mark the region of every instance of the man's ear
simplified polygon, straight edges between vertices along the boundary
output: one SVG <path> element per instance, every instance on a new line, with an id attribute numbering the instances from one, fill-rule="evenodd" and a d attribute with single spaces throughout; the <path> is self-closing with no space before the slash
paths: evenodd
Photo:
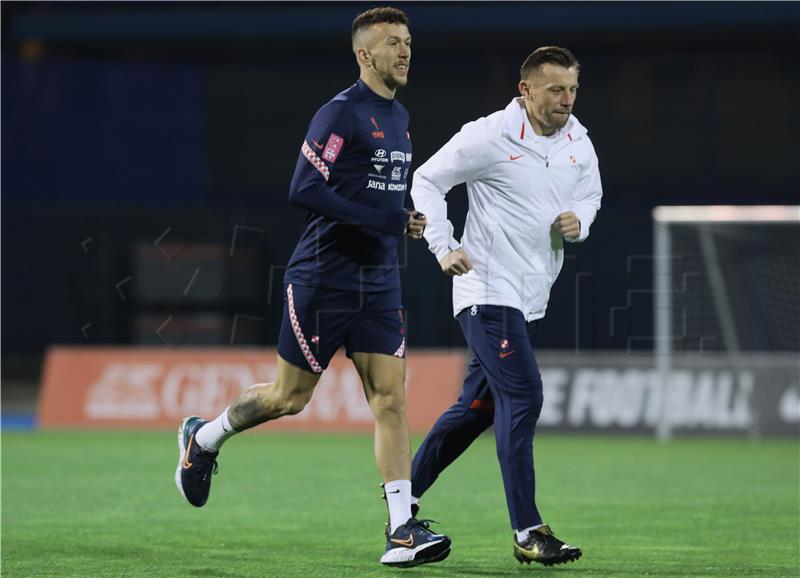
<path id="1" fill-rule="evenodd" d="M 355 52 L 358 63 L 367 67 L 371 67 L 373 60 L 367 49 L 363 47 L 359 47 L 355 49 Z"/>

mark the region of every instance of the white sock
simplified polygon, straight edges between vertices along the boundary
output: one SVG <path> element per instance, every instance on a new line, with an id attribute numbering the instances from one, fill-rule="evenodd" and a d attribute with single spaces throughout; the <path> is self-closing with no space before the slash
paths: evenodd
<path id="1" fill-rule="evenodd" d="M 195 438 L 196 442 L 204 449 L 210 451 L 219 451 L 219 449 L 226 440 L 239 432 L 233 429 L 228 419 L 227 413 L 229 408 L 226 408 L 217 418 L 203 425 L 197 432 Z"/>
<path id="2" fill-rule="evenodd" d="M 396 480 L 384 483 L 384 490 L 389 511 L 390 523 L 390 534 L 394 532 L 398 527 L 406 523 L 411 516 L 411 480 Z"/>
<path id="3" fill-rule="evenodd" d="M 529 527 L 523 530 L 516 530 L 517 542 L 521 543 L 528 539 L 530 532 L 542 526 L 543 524 L 533 526 Z"/>
<path id="4" fill-rule="evenodd" d="M 419 505 L 420 499 L 412 495 L 411 497 L 410 504 L 413 505 Z"/>

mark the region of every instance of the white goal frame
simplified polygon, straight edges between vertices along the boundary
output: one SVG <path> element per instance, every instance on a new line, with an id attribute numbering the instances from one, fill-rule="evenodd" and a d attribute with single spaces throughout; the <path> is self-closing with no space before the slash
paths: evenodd
<path id="1" fill-rule="evenodd" d="M 671 225 L 682 223 L 702 224 L 707 223 L 738 223 L 757 224 L 780 223 L 800 223 L 800 206 L 768 205 L 753 206 L 700 205 L 696 206 L 657 206 L 652 211 L 653 222 L 654 272 L 653 286 L 654 290 L 654 354 L 660 392 L 660 409 L 656 434 L 658 439 L 666 441 L 672 438 L 672 431 L 668 392 L 673 356 L 672 329 L 672 300 Z M 719 311 L 720 329 L 726 341 L 736 354 L 737 341 L 719 265 L 715 258 L 716 250 L 708 231 L 701 231 L 701 243 L 704 252 L 710 256 L 708 267 L 709 282 Z"/>

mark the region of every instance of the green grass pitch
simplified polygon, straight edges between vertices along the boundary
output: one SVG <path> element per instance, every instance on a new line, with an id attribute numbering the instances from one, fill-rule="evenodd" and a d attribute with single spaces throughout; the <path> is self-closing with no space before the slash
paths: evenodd
<path id="1" fill-rule="evenodd" d="M 800 575 L 799 443 L 795 441 L 701 440 L 689 438 L 662 445 L 650 439 L 539 435 L 536 444 L 538 506 L 557 534 L 584 549 L 584 557 L 577 562 L 548 569 L 537 565 L 521 566 L 512 558 L 511 536 L 492 437 L 484 436 L 444 474 L 423 500 L 422 516 L 436 519 L 453 540 L 452 554 L 444 563 L 403 570 L 380 567 L 385 516 L 369 436 L 290 434 L 245 434 L 227 442 L 208 505 L 200 510 L 189 506 L 179 495 L 172 480 L 178 451 L 174 432 L 6 432 L 2 440 L 2 576 L 282 577 L 457 576 L 792 576 Z"/>

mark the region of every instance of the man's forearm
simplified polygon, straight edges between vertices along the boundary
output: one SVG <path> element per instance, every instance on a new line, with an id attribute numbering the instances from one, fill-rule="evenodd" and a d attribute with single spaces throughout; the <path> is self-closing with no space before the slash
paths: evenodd
<path id="1" fill-rule="evenodd" d="M 295 190 L 290 191 L 289 199 L 292 203 L 315 212 L 323 216 L 350 224 L 356 224 L 388 234 L 400 236 L 404 231 L 409 218 L 407 212 L 401 209 L 394 211 L 389 211 L 366 206 L 349 200 L 342 197 L 325 185 L 320 183 L 299 191 Z"/>

